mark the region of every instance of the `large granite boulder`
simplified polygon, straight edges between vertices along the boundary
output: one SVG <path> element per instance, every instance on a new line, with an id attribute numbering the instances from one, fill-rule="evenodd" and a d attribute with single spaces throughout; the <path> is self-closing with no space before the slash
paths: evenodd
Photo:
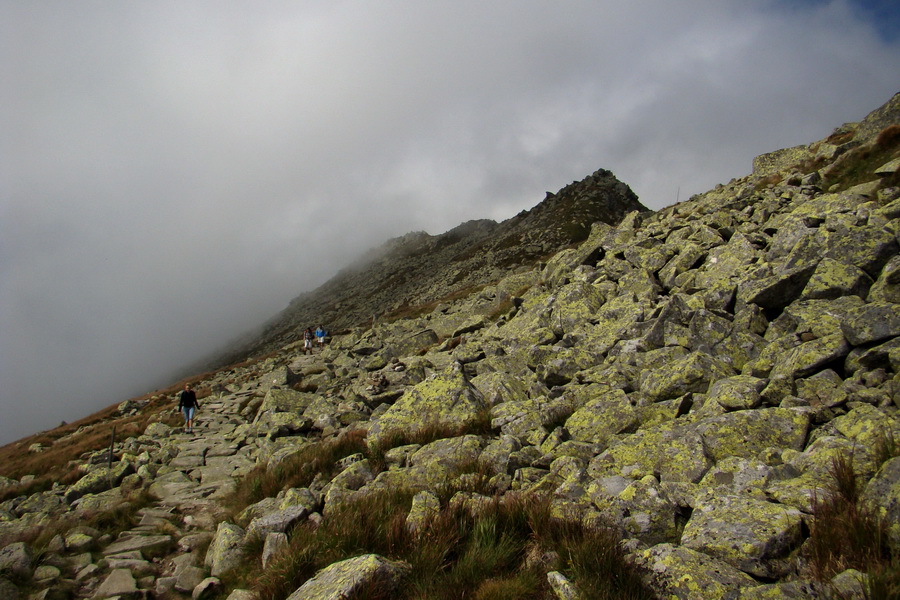
<path id="1" fill-rule="evenodd" d="M 376 590 L 379 595 L 387 595 L 401 583 L 403 577 L 411 569 L 407 564 L 389 560 L 375 554 L 367 554 L 335 563 L 323 569 L 291 594 L 287 600 L 336 600 L 351 597 L 363 590 Z"/>
<path id="2" fill-rule="evenodd" d="M 683 546 L 722 560 L 756 577 L 775 578 L 786 575 L 791 566 L 787 559 L 791 551 L 799 547 L 802 540 L 802 518 L 799 510 L 763 500 L 736 496 L 723 496 L 712 498 L 695 506 L 691 517 L 685 526 L 681 540 Z"/>
<path id="3" fill-rule="evenodd" d="M 393 405 L 370 425 L 367 442 L 373 447 L 393 433 L 402 432 L 413 432 L 424 427 L 440 427 L 463 428 L 477 422 L 484 407 L 483 399 L 476 389 L 470 384 L 461 364 L 455 362 L 450 368 L 429 378 L 410 389 Z"/>

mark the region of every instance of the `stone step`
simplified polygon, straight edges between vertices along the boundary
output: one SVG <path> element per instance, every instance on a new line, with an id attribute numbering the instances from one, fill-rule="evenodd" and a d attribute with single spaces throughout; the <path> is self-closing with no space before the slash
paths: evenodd
<path id="1" fill-rule="evenodd" d="M 156 551 L 167 547 L 174 542 L 172 535 L 159 535 L 145 536 L 141 535 L 130 538 L 122 539 L 112 543 L 103 550 L 104 556 L 114 555 L 136 550 L 142 553 Z"/>

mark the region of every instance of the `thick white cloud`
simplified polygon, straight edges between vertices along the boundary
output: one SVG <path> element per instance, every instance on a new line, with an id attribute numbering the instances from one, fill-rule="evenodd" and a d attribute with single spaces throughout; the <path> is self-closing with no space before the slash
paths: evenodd
<path id="1" fill-rule="evenodd" d="M 436 234 L 470 218 L 508 218 L 596 168 L 610 168 L 654 209 L 747 173 L 754 154 L 820 139 L 842 122 L 861 118 L 896 92 L 900 62 L 897 38 L 886 38 L 872 14 L 846 1 L 793 3 L 714 0 L 550 3 L 533 1 L 180 3 L 22 2 L 0 0 L 0 421 L 0 443 L 166 384 L 172 372 L 281 310 L 293 296 L 320 283 L 365 250 L 392 236 L 420 228 Z"/>

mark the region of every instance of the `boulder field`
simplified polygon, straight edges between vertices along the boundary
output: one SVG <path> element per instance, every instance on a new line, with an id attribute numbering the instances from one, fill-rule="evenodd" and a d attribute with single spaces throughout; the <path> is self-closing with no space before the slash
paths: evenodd
<path id="1" fill-rule="evenodd" d="M 433 490 L 458 475 L 458 466 L 476 461 L 488 470 L 494 495 L 546 494 L 556 517 L 585 523 L 601 522 L 620 530 L 631 560 L 642 568 L 659 599 L 862 598 L 867 573 L 850 569 L 824 582 L 813 579 L 804 561 L 816 503 L 831 487 L 836 463 L 846 458 L 858 476 L 861 498 L 885 521 L 894 557 L 900 552 L 900 457 L 889 452 L 900 431 L 900 189 L 886 184 L 898 167 L 878 164 L 862 185 L 822 187 L 842 152 L 823 142 L 804 151 L 823 166 L 806 173 L 781 166 L 781 180 L 762 185 L 760 172 L 658 212 L 631 212 L 617 224 L 595 223 L 586 240 L 533 267 L 519 267 L 492 284 L 419 316 L 346 331 L 311 356 L 292 343 L 267 360 L 214 373 L 203 384 L 218 391 L 205 401 L 193 435 L 159 422 L 117 444 L 111 465 L 101 451 L 86 459 L 80 481 L 0 503 L 0 595 L 6 598 L 122 597 L 250 599 L 251 591 L 222 589 L 222 578 L 247 559 L 252 540 L 266 540 L 259 561 L 284 549 L 294 526 L 324 519 L 341 503 L 396 486 L 419 492 L 412 511 L 435 510 Z M 372 450 L 385 449 L 382 469 L 360 453 L 343 459 L 336 474 L 257 502 L 232 519 L 220 504 L 258 464 L 273 467 L 311 443 L 358 431 Z M 324 568 L 289 598 L 343 598 L 373 579 L 402 586 L 409 566 L 383 556 L 363 555 Z M 126 502 L 137 489 L 150 495 L 138 524 L 114 538 L 71 520 L 40 552 L 19 538 L 48 521 Z M 427 429 L 459 432 L 420 444 L 391 445 L 391 438 Z M 562 573 L 549 574 L 557 598 L 578 597 Z M 455 500 L 478 506 L 477 494 Z M 428 526 L 411 512 L 409 526 Z"/>

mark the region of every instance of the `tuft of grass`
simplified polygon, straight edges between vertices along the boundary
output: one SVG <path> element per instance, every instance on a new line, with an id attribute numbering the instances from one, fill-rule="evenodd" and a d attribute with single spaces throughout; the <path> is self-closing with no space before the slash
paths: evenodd
<path id="1" fill-rule="evenodd" d="M 876 469 L 889 460 L 900 455 L 900 444 L 895 438 L 893 431 L 889 429 L 881 429 L 877 435 L 873 446 L 873 450 Z"/>
<path id="2" fill-rule="evenodd" d="M 319 473 L 329 479 L 336 474 L 337 464 L 341 459 L 367 450 L 365 441 L 366 431 L 355 429 L 326 442 L 307 445 L 269 470 L 264 464 L 256 467 L 243 478 L 232 496 L 225 501 L 233 516 L 239 513 L 245 508 L 265 498 L 273 497 L 283 490 L 296 487 L 308 487 Z"/>
<path id="3" fill-rule="evenodd" d="M 414 492 L 401 490 L 384 490 L 357 501 L 350 501 L 325 518 L 318 528 L 305 525 L 293 530 L 289 551 L 279 557 L 263 572 L 254 577 L 254 590 L 260 600 L 273 600 L 285 597 L 326 565 L 365 553 L 377 553 L 390 559 L 406 561 L 412 568 L 402 586 L 389 597 L 402 599 L 457 600 L 468 598 L 486 600 L 514 598 L 539 600 L 549 596 L 546 572 L 557 565 L 528 560 L 534 548 L 557 553 L 567 573 L 575 579 L 585 599 L 649 599 L 653 596 L 644 587 L 637 570 L 626 561 L 615 532 L 555 521 L 551 516 L 549 498 L 534 496 L 496 497 L 477 514 L 445 505 L 424 530 L 412 535 L 404 525 Z M 377 584 L 355 593 L 354 598 L 385 598 L 387 590 Z"/>
<path id="4" fill-rule="evenodd" d="M 435 421 L 426 422 L 412 430 L 400 429 L 388 431 L 377 443 L 368 448 L 368 457 L 375 470 L 379 471 L 385 468 L 385 454 L 391 449 L 406 445 L 415 444 L 424 445 L 442 439 L 457 437 L 468 434 L 483 435 L 491 432 L 491 421 L 489 407 L 479 411 L 472 423 L 461 425 L 451 425 Z"/>
<path id="5" fill-rule="evenodd" d="M 900 597 L 900 561 L 895 558 L 888 564 L 875 566 L 877 567 L 870 571 L 866 586 L 864 592 L 866 600 L 892 600 Z"/>
<path id="6" fill-rule="evenodd" d="M 824 581 L 850 567 L 867 573 L 888 570 L 893 560 L 888 544 L 887 525 L 879 516 L 875 508 L 862 501 L 862 487 L 853 466 L 852 457 L 840 452 L 833 460 L 830 472 L 830 479 L 822 497 L 815 497 L 813 504 L 813 520 L 806 552 L 809 566 L 814 578 Z"/>
<path id="7" fill-rule="evenodd" d="M 824 183 L 825 190 L 836 183 L 840 192 L 858 184 L 874 180 L 874 170 L 883 164 L 900 155 L 900 125 L 891 125 L 880 132 L 873 144 L 859 147 L 850 151 L 839 159 L 834 169 L 830 171 Z M 895 174 L 883 181 L 883 186 L 893 186 L 900 184 L 900 176 Z"/>

